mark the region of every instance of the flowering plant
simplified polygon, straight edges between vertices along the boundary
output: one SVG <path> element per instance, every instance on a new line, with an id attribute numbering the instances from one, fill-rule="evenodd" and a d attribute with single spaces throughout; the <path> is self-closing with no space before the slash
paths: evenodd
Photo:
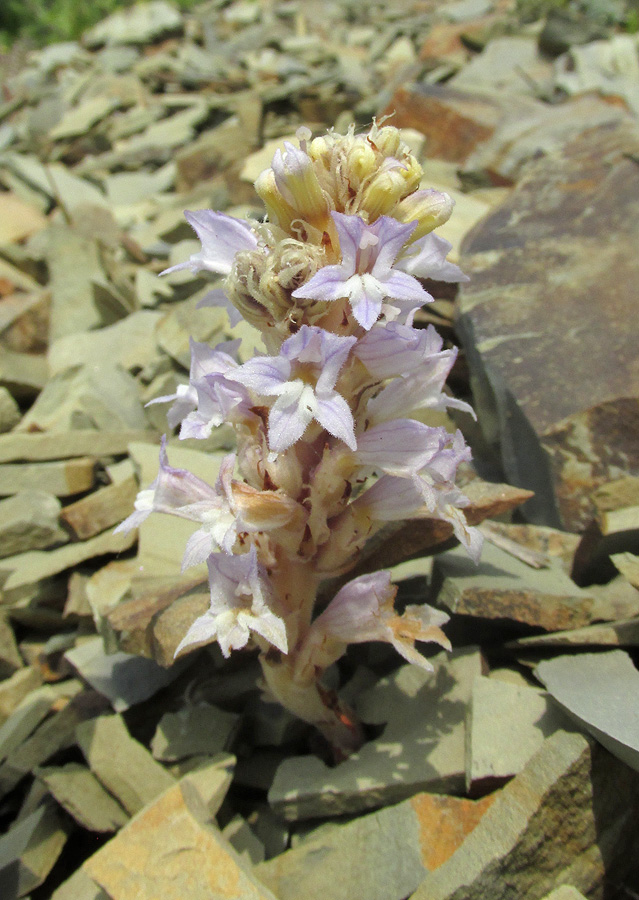
<path id="1" fill-rule="evenodd" d="M 448 616 L 426 605 L 408 606 L 400 616 L 393 607 L 396 591 L 387 570 L 364 575 L 345 583 L 320 614 L 314 617 L 319 583 L 352 570 L 366 541 L 388 521 L 410 518 L 444 519 L 476 561 L 481 549 L 480 533 L 467 525 L 463 510 L 468 501 L 454 483 L 457 465 L 471 456 L 461 433 L 427 425 L 416 418 L 420 410 L 471 409 L 442 390 L 457 351 L 447 348 L 432 326 L 419 330 L 412 325 L 415 310 L 432 299 L 418 279 L 466 280 L 459 268 L 445 259 L 452 246 L 432 231 L 452 214 L 452 200 L 443 192 L 419 189 L 422 170 L 395 128 L 375 123 L 366 135 L 328 135 L 311 140 L 309 129 L 298 129 L 298 147 L 287 142 L 254 185 L 268 212 L 265 222 L 247 222 L 210 210 L 185 213 L 203 249 L 173 269 L 205 270 L 225 276 L 223 290 L 212 291 L 205 302 L 227 305 L 231 316 L 241 315 L 260 331 L 266 352 L 239 364 L 236 340 L 212 348 L 193 342 L 190 383 L 170 398 L 169 425 L 180 425 L 180 437 L 206 438 L 222 422 L 234 426 L 238 450 L 224 458 L 214 486 L 169 465 L 163 441 L 157 480 L 137 497 L 136 510 L 119 528 L 134 529 L 152 510 L 185 517 L 200 524 L 185 548 L 184 567 L 207 561 L 211 594 L 210 609 L 193 622 L 177 648 L 176 656 L 216 640 L 225 655 L 250 643 L 258 646 L 266 688 L 290 711 L 321 730 L 339 758 L 360 745 L 362 735 L 351 711 L 321 683 L 322 673 L 345 652 L 348 643 L 387 641 L 408 661 L 429 669 L 431 664 L 414 648 L 417 640 L 450 646 L 441 628 Z"/>

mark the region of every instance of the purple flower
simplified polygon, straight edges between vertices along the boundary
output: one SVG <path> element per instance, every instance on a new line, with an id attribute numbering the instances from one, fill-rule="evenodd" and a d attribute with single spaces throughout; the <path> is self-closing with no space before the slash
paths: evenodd
<path id="1" fill-rule="evenodd" d="M 303 325 L 297 333 L 283 342 L 279 356 L 268 356 L 251 358 L 229 376 L 259 395 L 278 397 L 269 412 L 268 431 L 269 448 L 276 453 L 283 451 L 294 444 L 303 434 L 310 422 L 314 419 L 333 436 L 343 440 L 353 451 L 356 446 L 353 415 L 346 401 L 334 388 L 339 373 L 356 341 L 355 336 L 347 337 L 337 336 L 318 327 Z"/>
<path id="2" fill-rule="evenodd" d="M 265 570 L 258 562 L 255 548 L 252 544 L 248 554 L 229 556 L 222 554 L 212 554 L 208 560 L 211 603 L 206 613 L 195 620 L 176 649 L 176 657 L 187 647 L 198 647 L 217 640 L 225 657 L 229 656 L 231 650 L 246 647 L 253 631 L 283 653 L 287 653 L 287 640 L 285 622 L 270 609 L 269 604 L 272 600 Z"/>
<path id="3" fill-rule="evenodd" d="M 416 473 L 435 460 L 450 442 L 450 434 L 442 427 L 432 427 L 411 419 L 393 419 L 370 428 L 357 438 L 356 458 L 363 466 L 371 467 L 386 473 L 405 477 Z"/>
<path id="4" fill-rule="evenodd" d="M 470 459 L 470 451 L 459 431 L 448 440 L 421 470 L 406 477 L 398 477 L 394 475 L 384 475 L 355 501 L 355 505 L 366 510 L 371 517 L 379 521 L 391 521 L 414 518 L 438 518 L 451 523 L 455 535 L 474 561 L 478 563 L 483 539 L 478 529 L 469 527 L 462 510 L 470 502 L 453 483 L 458 464 Z"/>
<path id="5" fill-rule="evenodd" d="M 204 343 L 191 341 L 191 361 L 190 382 L 192 390 L 181 402 L 181 406 L 185 406 L 185 400 L 195 400 L 190 411 L 183 419 L 180 434 L 181 439 L 191 438 L 204 439 L 210 436 L 212 429 L 229 420 L 245 418 L 250 415 L 251 402 L 245 389 L 233 379 L 233 375 L 239 368 L 239 364 L 230 353 L 237 352 L 241 340 L 237 339 L 217 345 L 213 350 Z"/>
<path id="6" fill-rule="evenodd" d="M 359 340 L 354 353 L 364 364 L 371 374 L 381 379 L 407 374 L 419 369 L 423 365 L 439 355 L 442 349 L 443 340 L 431 324 L 425 329 L 418 329 L 396 322 L 390 322 L 376 325 Z M 444 351 L 444 358 L 450 357 L 450 352 Z"/>
<path id="7" fill-rule="evenodd" d="M 183 564 L 184 568 L 204 560 L 214 547 L 219 547 L 230 553 L 237 537 L 239 518 L 232 502 L 231 479 L 235 461 L 235 454 L 230 454 L 223 459 L 217 480 L 213 487 L 188 471 L 169 466 L 166 448 L 166 437 L 162 438 L 160 453 L 160 468 L 156 478 L 149 488 L 140 491 L 135 502 L 135 512 L 119 525 L 115 531 L 126 533 L 137 527 L 153 512 L 170 514 L 201 523 L 202 527 L 189 538 Z"/>
<path id="8" fill-rule="evenodd" d="M 206 210 L 193 211 L 185 211 L 185 217 L 196 233 L 202 245 L 202 250 L 190 257 L 187 261 L 173 266 L 163 271 L 163 275 L 175 271 L 187 269 L 194 273 L 204 270 L 227 276 L 231 270 L 236 252 L 254 249 L 257 245 L 257 239 L 248 223 L 223 213 Z"/>
<path id="9" fill-rule="evenodd" d="M 432 666 L 415 648 L 415 641 L 433 641 L 448 649 L 450 644 L 440 627 L 450 619 L 446 614 L 427 605 L 407 606 L 402 616 L 397 613 L 393 604 L 397 589 L 392 585 L 389 571 L 380 571 L 355 578 L 340 589 L 323 613 L 313 622 L 300 653 L 300 666 L 312 666 L 325 668 L 343 655 L 347 644 L 374 641 L 388 642 L 408 661 L 432 672 Z"/>
<path id="10" fill-rule="evenodd" d="M 410 304 L 411 308 L 425 304 L 433 299 L 413 276 L 397 270 L 393 263 L 418 223 L 401 224 L 391 217 L 382 216 L 369 226 L 359 217 L 333 212 L 332 216 L 338 233 L 342 258 L 341 264 L 325 266 L 304 285 L 292 293 L 294 298 L 330 301 L 348 297 L 355 319 L 366 330 L 371 328 L 382 311 L 382 302 L 386 297 L 403 304 Z"/>
<path id="11" fill-rule="evenodd" d="M 437 235 L 430 233 L 412 243 L 396 263 L 395 267 L 411 275 L 421 278 L 430 278 L 434 280 L 448 282 L 464 282 L 470 280 L 457 265 L 446 261 L 446 257 L 452 248 L 451 243 Z"/>

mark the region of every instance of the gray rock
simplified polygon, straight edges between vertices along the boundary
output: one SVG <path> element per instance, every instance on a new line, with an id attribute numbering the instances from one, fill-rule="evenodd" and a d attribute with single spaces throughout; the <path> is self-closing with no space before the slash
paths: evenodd
<path id="1" fill-rule="evenodd" d="M 540 663 L 535 671 L 550 693 L 566 712 L 582 726 L 595 736 L 604 746 L 631 767 L 639 772 L 639 674 L 628 654 L 620 650 L 614 650 L 609 652 L 557 657 Z"/>
<path id="2" fill-rule="evenodd" d="M 152 660 L 120 652 L 109 654 L 105 654 L 102 638 L 96 637 L 87 640 L 65 654 L 66 659 L 93 688 L 107 698 L 117 712 L 123 712 L 131 706 L 149 698 L 176 678 L 179 668 L 164 669 Z"/>
<path id="3" fill-rule="evenodd" d="M 13 396 L 4 386 L 0 386 L 0 433 L 8 432 L 20 421 L 21 415 L 19 407 Z"/>
<path id="4" fill-rule="evenodd" d="M 579 589 L 557 563 L 541 569 L 535 569 L 498 547 L 485 542 L 479 564 L 475 565 L 462 548 L 456 548 L 440 555 L 434 561 L 433 582 L 438 604 L 455 613 L 505 622 L 519 623 L 552 631 L 587 625 L 595 618 L 594 602 L 585 589 Z"/>
<path id="5" fill-rule="evenodd" d="M 470 648 L 434 657 L 435 672 L 430 673 L 412 666 L 405 666 L 364 694 L 357 703 L 357 710 L 364 722 L 387 725 L 381 737 L 364 745 L 358 752 L 332 770 L 315 757 L 295 757 L 287 759 L 278 769 L 269 794 L 269 802 L 277 813 L 291 820 L 330 816 L 396 802 L 421 790 L 460 792 L 464 789 L 465 771 L 465 720 L 474 678 L 481 673 L 481 661 L 477 649 Z"/>
<path id="6" fill-rule="evenodd" d="M 135 380 L 119 366 L 106 362 L 102 364 L 79 366 L 60 372 L 49 380 L 33 405 L 22 419 L 19 428 L 20 433 L 35 430 L 50 431 L 68 431 L 94 429 L 108 431 L 118 431 L 145 430 L 147 424 Z"/>
<path id="7" fill-rule="evenodd" d="M 480 421 L 490 446 L 498 445 L 508 481 L 535 490 L 535 496 L 523 509 L 532 521 L 579 531 L 589 520 L 590 496 L 598 486 L 623 472 L 639 474 L 639 415 L 639 368 L 635 365 L 636 347 L 627 323 L 633 320 L 639 263 L 635 248 L 639 231 L 639 217 L 634 199 L 639 190 L 639 167 L 627 156 L 636 150 L 639 132 L 634 124 L 594 129 L 532 164 L 508 201 L 478 224 L 466 238 L 461 266 L 472 278 L 461 290 L 459 330 L 467 351 Z M 609 297 L 603 307 L 599 297 Z"/>
<path id="8" fill-rule="evenodd" d="M 474 682 L 467 726 L 466 787 L 471 796 L 499 785 L 521 771 L 531 758 L 541 747 L 545 739 L 559 729 L 570 730 L 570 721 L 544 693 L 531 687 L 512 684 L 492 678 L 478 677 Z"/>
<path id="9" fill-rule="evenodd" d="M 129 9 L 119 10 L 101 21 L 83 35 L 83 41 L 87 47 L 92 48 L 108 45 L 147 44 L 171 34 L 181 33 L 182 27 L 182 18 L 179 12 L 171 5 L 163 0 L 154 0 L 148 3 L 138 3 Z"/>
<path id="10" fill-rule="evenodd" d="M 23 897 L 42 883 L 55 864 L 66 843 L 69 829 L 59 815 L 55 804 L 50 799 L 7 831 L 0 839 L 0 892 L 5 900 L 14 900 L 18 897 Z"/>
<path id="11" fill-rule="evenodd" d="M 622 883 L 627 872 L 635 867 L 639 841 L 636 824 L 639 807 L 639 781 L 635 773 L 594 742 L 579 734 L 560 731 L 547 739 L 523 771 L 504 787 L 491 807 L 454 856 L 425 878 L 411 900 L 516 900 L 535 900 L 562 884 L 572 884 L 589 897 L 603 900 L 609 883 Z"/>
<path id="12" fill-rule="evenodd" d="M 162 716 L 151 743 L 153 757 L 164 762 L 174 762 L 200 754 L 210 756 L 223 750 L 230 742 L 239 722 L 239 715 L 222 710 L 208 704 L 187 705 L 176 713 L 166 713 Z"/>
<path id="13" fill-rule="evenodd" d="M 112 833 L 125 824 L 129 817 L 115 799 L 109 795 L 89 769 L 79 763 L 69 763 L 60 767 L 45 767 L 38 770 L 37 775 L 47 787 L 59 804 L 83 827 L 93 832 Z"/>
<path id="14" fill-rule="evenodd" d="M 77 732 L 78 741 L 91 770 L 108 790 L 132 816 L 175 783 L 173 778 L 151 755 L 139 742 L 132 738 L 120 716 L 101 716 L 81 725 Z"/>
<path id="15" fill-rule="evenodd" d="M 59 519 L 61 504 L 55 495 L 42 491 L 23 491 L 0 502 L 0 558 L 32 550 L 42 549 L 68 542 L 68 535 L 60 525 Z"/>

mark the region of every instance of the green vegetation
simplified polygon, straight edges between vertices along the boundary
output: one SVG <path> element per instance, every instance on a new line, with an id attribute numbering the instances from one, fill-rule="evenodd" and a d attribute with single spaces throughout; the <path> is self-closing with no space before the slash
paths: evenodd
<path id="1" fill-rule="evenodd" d="M 6 47 L 19 38 L 26 39 L 38 45 L 77 39 L 83 31 L 115 11 L 133 5 L 134 0 L 53 0 L 0 0 L 0 46 Z M 185 10 L 194 6 L 202 0 L 173 0 L 174 5 Z"/>

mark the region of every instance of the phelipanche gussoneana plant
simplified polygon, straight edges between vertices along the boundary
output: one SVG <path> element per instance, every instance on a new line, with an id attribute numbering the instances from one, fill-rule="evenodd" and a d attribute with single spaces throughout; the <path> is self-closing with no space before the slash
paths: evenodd
<path id="1" fill-rule="evenodd" d="M 339 759 L 361 744 L 361 731 L 352 713 L 322 682 L 322 674 L 354 642 L 387 641 L 409 662 L 431 668 L 415 646 L 416 640 L 450 646 L 442 628 L 448 616 L 428 605 L 409 605 L 401 615 L 394 610 L 395 589 L 386 570 L 364 575 L 344 584 L 318 616 L 316 605 L 319 584 L 353 568 L 366 541 L 389 520 L 436 517 L 447 521 L 475 561 L 481 550 L 481 534 L 467 525 L 463 510 L 468 501 L 454 483 L 458 464 L 471 456 L 462 435 L 420 422 L 422 410 L 470 409 L 442 390 L 456 357 L 433 328 L 413 328 L 414 311 L 433 299 L 419 281 L 424 278 L 454 282 L 466 279 L 458 267 L 445 259 L 452 246 L 433 231 L 451 215 L 453 202 L 444 192 L 419 189 L 422 170 L 395 127 L 374 124 L 367 134 L 326 135 L 313 139 L 306 128 L 298 129 L 298 147 L 287 141 L 254 185 L 268 212 L 264 222 L 244 221 L 209 209 L 185 213 L 203 249 L 175 268 L 224 275 L 223 288 L 212 291 L 207 302 L 226 305 L 233 323 L 243 317 L 261 333 L 265 352 L 240 364 L 235 340 L 213 347 L 193 342 L 190 383 L 170 398 L 169 425 L 180 426 L 180 438 L 205 438 L 222 422 L 232 425 L 238 449 L 224 458 L 214 485 L 170 465 L 163 441 L 158 478 L 137 496 L 136 510 L 119 528 L 132 530 L 152 512 L 170 513 L 200 523 L 185 548 L 184 567 L 207 562 L 212 602 L 208 611 L 193 622 L 179 644 L 176 656 L 217 640 L 224 655 L 248 645 L 257 646 L 267 691 L 298 717 L 318 727 Z"/>

